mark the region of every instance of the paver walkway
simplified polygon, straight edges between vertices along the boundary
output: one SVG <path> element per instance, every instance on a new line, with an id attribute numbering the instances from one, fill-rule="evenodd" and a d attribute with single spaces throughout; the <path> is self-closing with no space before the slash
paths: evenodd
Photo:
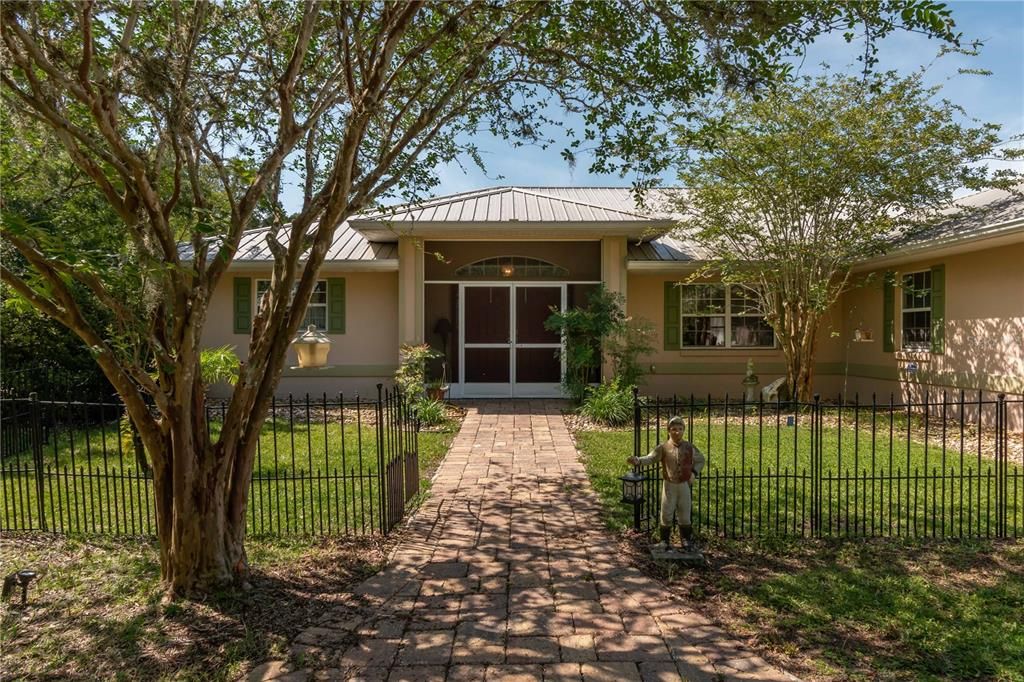
<path id="1" fill-rule="evenodd" d="M 254 671 L 254 678 L 400 680 L 616 680 L 790 680 L 682 603 L 669 598 L 654 583 L 617 556 L 615 544 L 599 522 L 600 502 L 592 491 L 560 412 L 562 404 L 554 401 L 490 401 L 470 404 L 461 430 L 436 475 L 429 501 L 416 512 L 387 569 L 359 585 L 346 603 L 296 638 L 292 651 L 304 669 L 296 670 L 272 661 Z"/>

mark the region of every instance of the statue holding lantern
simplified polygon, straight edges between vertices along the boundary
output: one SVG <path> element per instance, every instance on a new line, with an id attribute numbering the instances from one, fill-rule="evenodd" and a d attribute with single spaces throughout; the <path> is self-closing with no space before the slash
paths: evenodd
<path id="1" fill-rule="evenodd" d="M 670 550 L 673 519 L 678 526 L 680 533 L 680 543 L 684 552 L 695 553 L 697 549 L 693 541 L 693 532 L 691 519 L 692 501 L 692 487 L 704 466 L 705 458 L 702 452 L 691 443 L 683 439 L 685 424 L 682 417 L 674 416 L 668 422 L 669 438 L 643 457 L 630 456 L 627 461 L 634 466 L 651 464 L 656 462 L 661 465 L 662 484 L 660 512 L 660 542 L 657 549 Z"/>

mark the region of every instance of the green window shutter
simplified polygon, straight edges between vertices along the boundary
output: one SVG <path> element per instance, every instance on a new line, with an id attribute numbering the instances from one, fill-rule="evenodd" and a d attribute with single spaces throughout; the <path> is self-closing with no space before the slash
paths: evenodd
<path id="1" fill-rule="evenodd" d="M 931 352 L 937 354 L 944 354 L 944 276 L 945 272 L 944 265 L 937 265 L 931 268 Z"/>
<path id="2" fill-rule="evenodd" d="M 883 291 L 883 352 L 894 352 L 895 348 L 895 326 L 894 322 L 895 310 L 895 288 L 894 283 L 895 273 L 891 271 L 887 271 L 884 276 Z"/>
<path id="3" fill-rule="evenodd" d="M 328 290 L 328 304 L 327 308 L 328 312 L 328 333 L 332 333 L 341 334 L 345 333 L 346 321 L 346 282 L 344 278 L 328 278 L 327 282 Z"/>
<path id="4" fill-rule="evenodd" d="M 664 350 L 680 350 L 680 291 L 675 282 L 664 282 Z"/>
<path id="5" fill-rule="evenodd" d="M 251 332 L 252 308 L 252 283 L 251 278 L 245 277 L 234 277 L 233 331 L 237 334 L 247 334 Z"/>

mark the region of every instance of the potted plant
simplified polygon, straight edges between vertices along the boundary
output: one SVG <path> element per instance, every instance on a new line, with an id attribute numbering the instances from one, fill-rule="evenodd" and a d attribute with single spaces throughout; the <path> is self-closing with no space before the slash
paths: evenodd
<path id="1" fill-rule="evenodd" d="M 427 381 L 425 385 L 426 391 L 428 398 L 432 400 L 443 401 L 447 393 L 449 386 L 446 380 L 446 363 L 442 362 L 442 374 L 440 378 Z"/>

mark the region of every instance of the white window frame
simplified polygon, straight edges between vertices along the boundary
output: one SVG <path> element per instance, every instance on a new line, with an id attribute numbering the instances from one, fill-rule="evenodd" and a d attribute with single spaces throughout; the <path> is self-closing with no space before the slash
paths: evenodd
<path id="1" fill-rule="evenodd" d="M 900 348 L 904 350 L 930 350 L 932 341 L 932 293 L 931 272 L 928 268 L 902 274 L 900 284 Z M 904 307 L 906 293 L 907 291 L 906 282 L 909 277 L 912 281 L 913 275 L 926 274 L 929 278 L 928 287 L 928 299 L 929 305 L 925 307 Z M 928 340 L 908 343 L 905 337 L 905 313 L 928 312 L 928 324 L 926 328 L 928 332 Z"/>
<path id="2" fill-rule="evenodd" d="M 772 345 L 732 345 L 732 320 L 734 316 L 732 310 L 732 288 L 739 285 L 713 282 L 705 283 L 699 283 L 683 284 L 676 289 L 678 289 L 680 315 L 679 334 L 679 349 L 685 351 L 715 351 L 738 350 L 761 350 L 777 348 L 778 342 L 774 330 L 772 330 Z M 724 315 L 725 319 L 724 330 L 724 345 L 720 346 L 684 345 L 684 334 L 685 330 L 683 320 L 687 317 L 719 317 Z M 724 287 L 725 291 L 725 308 L 723 314 L 687 313 L 683 312 L 683 291 L 685 287 L 716 285 Z M 738 312 L 736 316 L 741 316 Z"/>
<path id="3" fill-rule="evenodd" d="M 326 333 L 328 329 L 329 319 L 329 301 L 327 280 L 323 279 L 318 279 L 313 292 L 315 294 L 317 288 L 323 287 L 324 299 L 324 303 L 316 303 L 311 300 L 308 304 L 300 330 L 304 331 L 310 324 L 309 317 L 313 309 L 321 308 L 325 311 L 323 318 L 324 322 L 323 326 L 315 325 L 317 331 Z M 261 285 L 265 285 L 266 289 L 269 290 L 270 284 L 270 279 L 255 279 L 255 288 L 254 305 L 258 309 L 262 296 L 260 289 Z M 293 298 L 294 296 L 294 289 L 298 287 L 297 282 L 293 288 Z"/>

